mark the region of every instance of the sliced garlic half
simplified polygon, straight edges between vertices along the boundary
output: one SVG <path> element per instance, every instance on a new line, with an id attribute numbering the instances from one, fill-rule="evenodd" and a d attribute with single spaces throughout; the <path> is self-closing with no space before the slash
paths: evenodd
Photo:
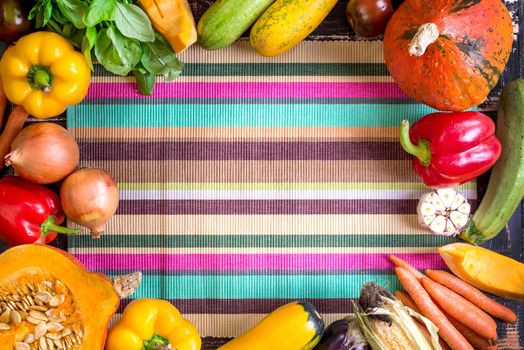
<path id="1" fill-rule="evenodd" d="M 468 223 L 471 207 L 464 196 L 452 188 L 446 189 L 438 189 L 432 192 L 422 195 L 417 208 L 419 223 L 424 227 L 436 234 L 447 236 L 453 236 L 459 233 L 461 229 Z"/>

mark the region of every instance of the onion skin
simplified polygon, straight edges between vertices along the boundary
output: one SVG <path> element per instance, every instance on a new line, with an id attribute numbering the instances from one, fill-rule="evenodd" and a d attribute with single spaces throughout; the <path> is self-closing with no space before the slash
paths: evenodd
<path id="1" fill-rule="evenodd" d="M 119 193 L 117 184 L 110 174 L 101 169 L 91 168 L 83 168 L 72 174 L 65 179 L 60 190 L 60 195 L 62 208 L 68 218 L 78 224 L 87 227 L 90 231 L 93 238 L 98 238 L 104 233 L 106 224 L 115 213 L 118 207 L 119 199 Z"/>
<path id="2" fill-rule="evenodd" d="M 47 122 L 43 122 L 30 125 L 19 132 L 11 145 L 11 152 L 5 157 L 5 164 L 12 167 L 19 176 L 27 181 L 38 184 L 48 184 L 60 181 L 73 172 L 78 165 L 80 156 L 78 144 L 68 130 L 56 124 Z"/>

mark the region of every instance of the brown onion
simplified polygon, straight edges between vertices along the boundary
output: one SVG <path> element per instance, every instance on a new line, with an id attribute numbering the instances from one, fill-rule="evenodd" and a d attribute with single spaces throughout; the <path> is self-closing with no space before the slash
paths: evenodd
<path id="1" fill-rule="evenodd" d="M 65 214 L 71 220 L 78 224 L 89 228 L 93 238 L 99 238 L 104 233 L 106 224 L 116 211 L 118 206 L 119 200 L 118 186 L 112 176 L 103 170 L 94 168 L 83 168 L 72 174 L 65 179 L 61 187 L 60 192 L 61 204 Z"/>
<path id="2" fill-rule="evenodd" d="M 74 171 L 79 162 L 79 148 L 75 140 L 68 130 L 56 124 L 47 122 L 41 122 L 29 126 L 23 129 L 16 137 L 11 145 L 11 151 L 5 158 L 5 164 L 12 167 L 19 176 L 28 181 L 39 184 L 47 184 L 59 181 Z"/>

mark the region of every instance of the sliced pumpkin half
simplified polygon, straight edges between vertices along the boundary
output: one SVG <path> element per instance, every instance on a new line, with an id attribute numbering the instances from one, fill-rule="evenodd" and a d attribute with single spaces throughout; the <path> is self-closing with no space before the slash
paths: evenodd
<path id="1" fill-rule="evenodd" d="M 11 350 L 59 349 L 78 350 L 100 350 L 104 348 L 108 323 L 119 305 L 119 298 L 110 280 L 104 275 L 87 271 L 80 262 L 66 252 L 45 245 L 23 245 L 9 249 L 0 255 L 0 342 L 2 349 Z"/>

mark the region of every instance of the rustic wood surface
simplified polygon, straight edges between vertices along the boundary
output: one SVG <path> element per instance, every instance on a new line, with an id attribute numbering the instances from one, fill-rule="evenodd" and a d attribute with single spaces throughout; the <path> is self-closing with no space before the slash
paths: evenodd
<path id="1" fill-rule="evenodd" d="M 503 232 L 484 246 L 522 262 L 524 258 L 524 233 L 524 213 L 522 203 Z M 352 31 L 347 22 L 345 16 L 346 0 L 339 2 L 320 27 L 315 30 L 307 40 L 359 40 Z M 519 314 L 519 321 L 514 325 L 499 324 L 499 350 L 513 350 L 524 349 L 524 302 L 510 302 L 504 300 L 505 304 L 509 306 Z M 524 77 L 524 31 L 516 29 L 517 39 L 514 44 L 514 50 L 509 63 L 499 84 L 492 93 L 489 100 L 484 106 L 488 111 L 495 106 L 500 92 L 500 87 L 507 82 L 519 77 Z M 517 28 L 524 28 L 524 0 L 506 0 L 506 4 L 512 14 Z M 189 0 L 197 21 L 203 13 L 214 1 L 210 0 Z M 204 350 L 216 349 L 228 339 L 206 338 L 203 346 Z M 486 174 L 479 179 L 479 198 L 482 198 L 490 174 Z M 58 247 L 67 249 L 67 239 L 61 236 L 53 243 Z M 66 115 L 51 119 L 51 120 L 64 126 L 66 125 Z M 0 171 L 0 176 L 9 173 L 10 169 Z M 0 54 L 5 48 L 5 44 L 0 42 Z M 0 251 L 6 248 L 0 241 Z M 28 123 L 39 122 L 31 118 Z M 394 3 L 398 3 L 402 0 L 394 0 Z M 489 114 L 495 117 L 494 113 Z"/>

